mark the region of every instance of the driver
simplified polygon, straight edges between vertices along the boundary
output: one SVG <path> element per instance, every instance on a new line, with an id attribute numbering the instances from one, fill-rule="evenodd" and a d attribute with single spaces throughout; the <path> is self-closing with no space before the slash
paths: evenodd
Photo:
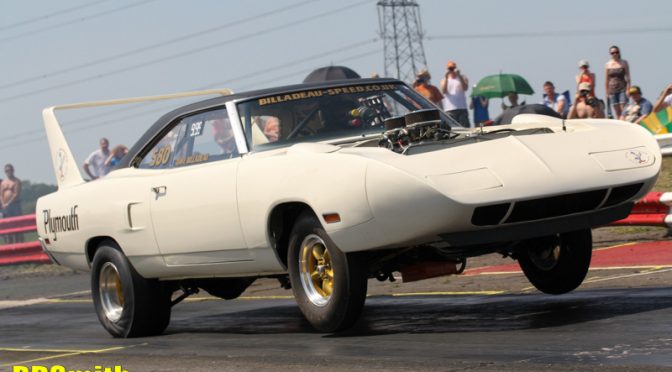
<path id="1" fill-rule="evenodd" d="M 212 121 L 213 135 L 214 140 L 221 149 L 221 154 L 224 155 L 224 158 L 230 158 L 238 156 L 237 145 L 236 147 L 235 138 L 228 119 L 219 118 Z"/>
<path id="2" fill-rule="evenodd" d="M 278 118 L 271 116 L 266 120 L 263 131 L 264 135 L 268 138 L 269 142 L 275 142 L 279 140 L 280 132 L 280 122 Z"/>

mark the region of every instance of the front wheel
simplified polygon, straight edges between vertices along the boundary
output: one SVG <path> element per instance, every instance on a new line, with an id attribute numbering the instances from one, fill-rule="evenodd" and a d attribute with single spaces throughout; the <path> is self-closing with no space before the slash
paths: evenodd
<path id="1" fill-rule="evenodd" d="M 299 217 L 291 233 L 288 254 L 288 265 L 291 283 L 295 298 L 303 314 L 313 327 L 322 332 L 335 332 L 343 330 L 353 325 L 360 315 L 366 298 L 367 284 L 366 262 L 360 255 L 342 253 L 328 236 L 317 219 L 313 214 L 305 213 Z"/>
<path id="2" fill-rule="evenodd" d="M 171 311 L 171 293 L 159 281 L 145 279 L 137 273 L 128 260 L 114 242 L 109 241 L 103 243 L 95 253 L 92 263 L 91 278 L 93 302 L 98 318 L 103 326 L 112 336 L 126 338 L 148 336 L 161 334 L 169 324 Z"/>
<path id="3" fill-rule="evenodd" d="M 577 288 L 584 280 L 590 265 L 592 253 L 592 237 L 590 228 L 576 231 L 527 240 L 522 243 L 517 256 L 521 269 L 530 282 L 539 290 L 548 294 L 564 294 Z"/>

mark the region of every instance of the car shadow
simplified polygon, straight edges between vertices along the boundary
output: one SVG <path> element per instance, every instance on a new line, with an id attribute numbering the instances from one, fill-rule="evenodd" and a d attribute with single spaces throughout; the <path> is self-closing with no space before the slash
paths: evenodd
<path id="1" fill-rule="evenodd" d="M 634 289 L 613 289 L 585 290 L 559 296 L 539 294 L 517 294 L 486 296 L 428 296 L 406 297 L 377 296 L 368 298 L 362 316 L 355 326 L 344 332 L 323 335 L 323 337 L 362 337 L 401 333 L 421 334 L 430 333 L 495 332 L 540 329 L 565 326 L 672 308 L 672 288 L 639 288 Z M 165 334 L 196 333 L 270 334 L 318 333 L 306 322 L 293 300 L 274 300 L 269 301 L 245 301 L 243 306 L 249 308 L 244 310 L 236 309 L 238 303 L 217 302 L 218 313 L 212 314 L 212 308 L 198 310 L 198 315 L 189 310 L 177 312 Z M 236 304 L 226 311 L 220 312 L 230 304 Z"/>

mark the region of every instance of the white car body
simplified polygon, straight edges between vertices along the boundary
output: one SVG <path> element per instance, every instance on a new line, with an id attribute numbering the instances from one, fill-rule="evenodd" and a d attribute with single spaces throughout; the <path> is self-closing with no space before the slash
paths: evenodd
<path id="1" fill-rule="evenodd" d="M 116 169 L 100 180 L 84 182 L 54 115 L 54 110 L 132 102 L 125 100 L 52 107 L 44 110 L 44 119 L 59 186 L 58 191 L 39 199 L 36 209 L 38 232 L 44 248 L 56 263 L 80 270 L 89 270 L 93 257 L 92 250 L 101 239 L 114 239 L 140 276 L 168 281 L 189 278 L 286 276 L 287 272 L 286 249 L 279 248 L 281 239 L 274 236 L 273 216 L 278 207 L 291 204 L 307 206 L 315 214 L 328 235 L 343 253 L 389 250 L 435 244 L 464 257 L 479 255 L 480 251 L 469 252 L 470 248 L 595 226 L 627 216 L 633 202 L 651 189 L 659 172 L 662 155 L 654 138 L 641 126 L 610 120 L 564 120 L 536 115 L 518 115 L 511 125 L 458 131 L 466 140 L 493 131 L 545 128 L 546 133 L 509 136 L 405 156 L 384 148 L 341 139 L 301 143 L 255 152 L 245 134 L 237 104 L 244 98 L 228 101 L 225 95 L 220 106 L 226 106 L 240 155 L 233 158 L 173 168 L 151 169 L 129 166 Z M 576 194 L 598 200 L 581 210 L 565 205 Z M 339 222 L 326 222 L 325 216 L 338 214 Z M 355 83 L 341 83 L 337 86 L 378 83 L 367 80 Z M 559 211 L 541 212 L 539 206 L 552 206 Z M 630 193 L 619 199 L 617 193 Z"/>

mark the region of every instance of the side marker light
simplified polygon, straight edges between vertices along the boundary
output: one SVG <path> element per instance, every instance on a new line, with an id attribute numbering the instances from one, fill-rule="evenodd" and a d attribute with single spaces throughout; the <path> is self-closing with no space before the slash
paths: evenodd
<path id="1" fill-rule="evenodd" d="M 337 223 L 341 221 L 340 215 L 337 213 L 331 213 L 327 214 L 323 214 L 323 217 L 326 223 L 330 224 L 333 223 Z"/>

